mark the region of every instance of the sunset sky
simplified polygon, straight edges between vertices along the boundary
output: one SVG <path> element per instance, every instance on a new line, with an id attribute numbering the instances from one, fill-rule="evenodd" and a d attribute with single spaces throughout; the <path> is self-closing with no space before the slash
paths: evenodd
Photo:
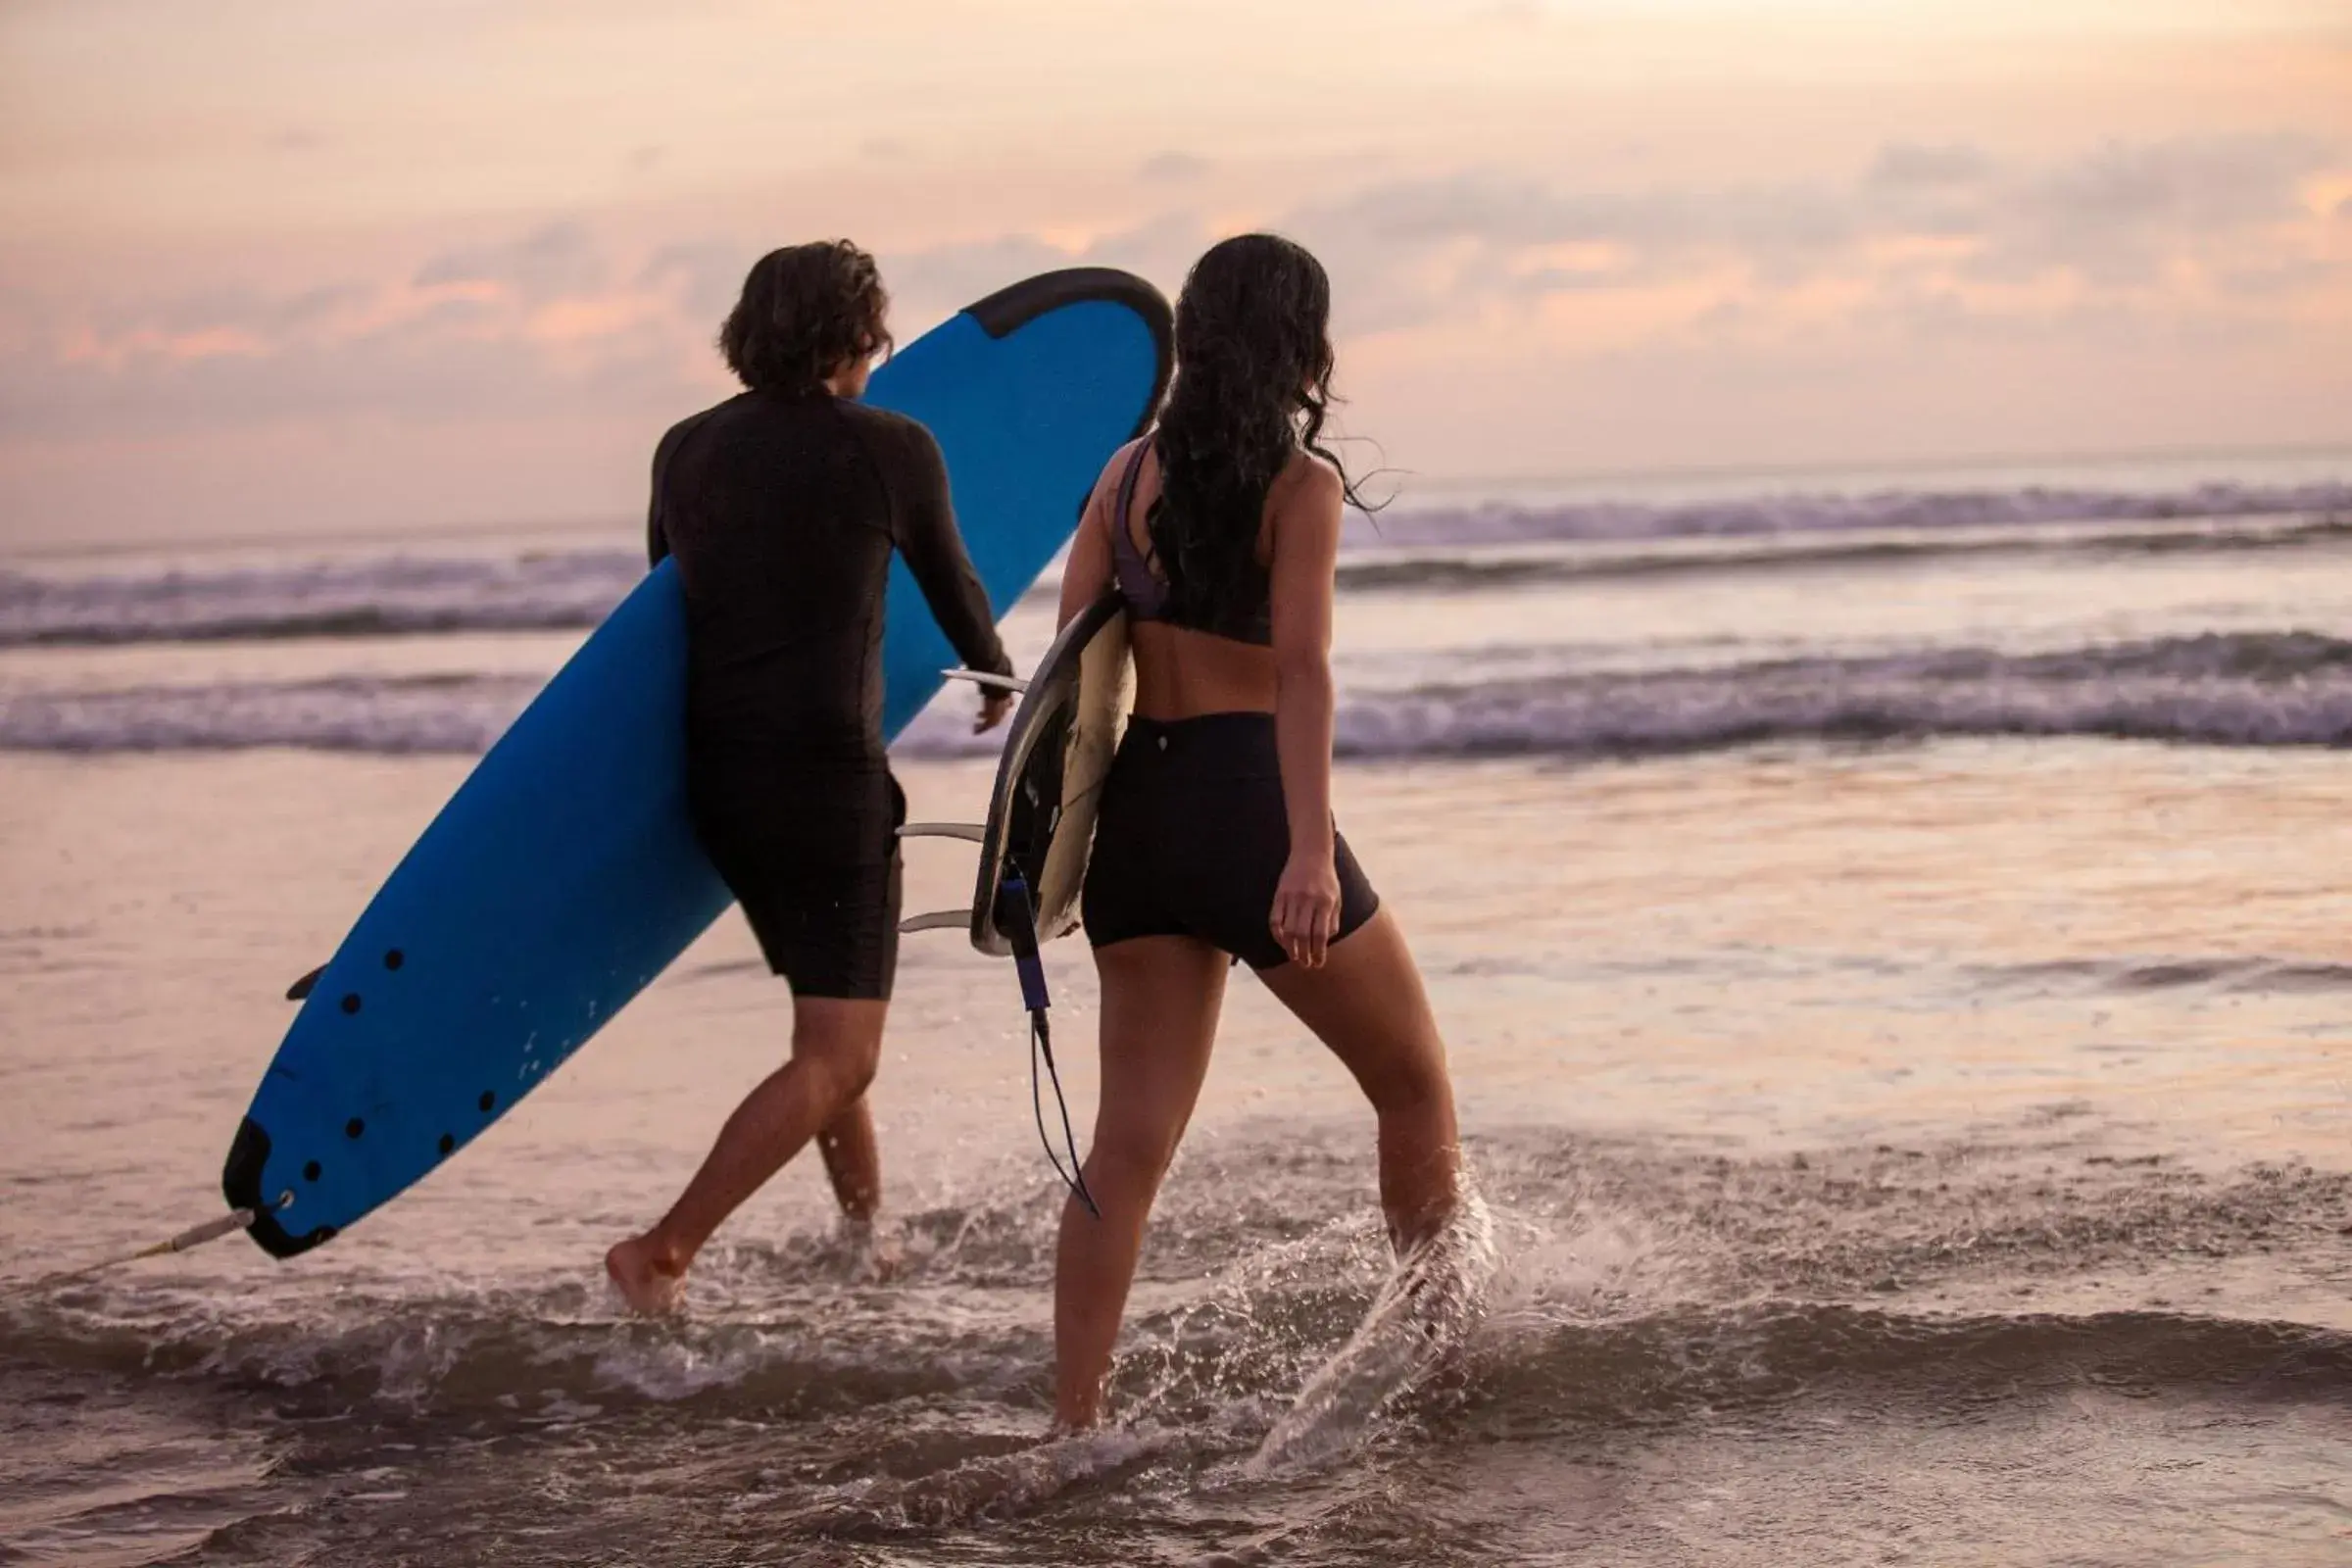
<path id="1" fill-rule="evenodd" d="M 1082 261 L 1136 268 L 1173 294 L 1188 260 L 1220 233 L 1270 224 L 1315 246 L 1334 272 L 1347 422 L 1398 466 L 1436 478 L 2352 444 L 2352 7 L 2341 0 L 1188 0 L 1183 4 L 1079 3 L 363 0 L 7 0 L 0 32 L 0 547 L 624 517 L 641 509 L 647 455 L 663 425 L 729 388 L 709 343 L 749 262 L 773 244 L 845 233 L 881 254 L 904 336 L 1018 275 Z"/>

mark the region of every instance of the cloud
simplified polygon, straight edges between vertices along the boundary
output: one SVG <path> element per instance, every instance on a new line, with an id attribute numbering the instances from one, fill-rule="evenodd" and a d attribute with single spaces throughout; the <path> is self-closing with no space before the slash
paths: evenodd
<path id="1" fill-rule="evenodd" d="M 1194 180 L 1206 173 L 1212 167 L 1207 160 L 1186 152 L 1169 150 L 1146 158 L 1137 168 L 1137 177 L 1145 181 L 1170 183 Z"/>
<path id="2" fill-rule="evenodd" d="M 1965 145 L 1929 145 L 1893 143 L 1883 146 L 1865 177 L 1866 185 L 1884 188 L 1940 188 L 1978 184 L 1990 176 L 1996 166 L 1981 149 Z"/>
<path id="3" fill-rule="evenodd" d="M 1170 290 L 1211 238 L 1196 214 L 1176 210 L 1072 247 L 1030 233 L 1015 233 L 879 257 L 883 274 L 901 310 L 916 314 L 952 312 L 1005 285 L 1039 272 L 1077 266 L 1114 266 L 1140 274 Z"/>
<path id="4" fill-rule="evenodd" d="M 672 294 L 688 314 L 710 318 L 713 330 L 719 318 L 734 305 L 745 276 L 759 253 L 730 242 L 691 241 L 666 245 L 653 254 L 635 276 L 636 287 L 651 292 Z"/>
<path id="5" fill-rule="evenodd" d="M 690 404 L 718 377 L 708 345 L 717 320 L 709 296 L 734 283 L 724 246 L 676 246 L 655 254 L 616 286 L 623 270 L 583 224 L 560 221 L 524 231 L 512 240 L 434 256 L 401 281 L 322 283 L 276 293 L 236 287 L 88 308 L 69 321 L 48 302 L 26 302 L 20 330 L 0 334 L 0 426 L 30 435 L 172 433 L 363 416 L 425 424 L 567 410 L 578 412 Z"/>
<path id="6" fill-rule="evenodd" d="M 2187 137 L 2145 145 L 2110 144 L 2072 164 L 2060 166 L 2027 184 L 2025 194 L 2044 211 L 2062 211 L 2084 222 L 2131 225 L 2161 221 L 2203 231 L 2276 220 L 2301 213 L 2295 189 L 2301 180 L 2326 169 L 2331 159 L 2326 143 L 2306 135 Z"/>
<path id="7" fill-rule="evenodd" d="M 1773 293 L 1838 279 L 1871 290 L 1922 272 L 1984 287 L 2065 283 L 2091 291 L 2148 289 L 2187 269 L 2211 275 L 2308 281 L 2320 275 L 2297 251 L 2313 222 L 2302 191 L 2332 165 L 2331 148 L 2313 137 L 2278 135 L 2196 138 L 2100 147 L 2082 157 L 2037 167 L 2012 167 L 1972 146 L 1886 145 L 1851 182 L 1585 190 L 1488 170 L 1378 183 L 1291 212 L 1279 225 L 1326 253 L 1358 299 L 1348 310 L 1355 330 L 1392 330 L 1473 310 L 1482 302 L 1704 280 Z"/>
<path id="8" fill-rule="evenodd" d="M 1505 355 L 1774 354 L 1808 337 L 1944 345 L 2068 335 L 2086 346 L 2228 335 L 2262 342 L 2352 289 L 2352 272 L 2326 228 L 2352 212 L 2352 197 L 2314 213 L 2309 191 L 2343 172 L 2331 149 L 2312 138 L 2270 135 L 2109 145 L 2034 166 L 1967 147 L 1888 143 L 1842 180 L 1628 188 L 1580 186 L 1489 169 L 1367 183 L 1296 206 L 1272 225 L 1313 246 L 1334 271 L 1336 326 L 1344 337 L 1468 330 Z M 736 234 L 691 234 L 632 253 L 576 219 L 432 255 L 402 276 L 80 304 L 24 298 L 0 302 L 0 427 L 15 433 L 131 435 L 361 415 L 421 425 L 550 410 L 672 412 L 726 389 L 710 343 L 760 246 Z M 1213 233 L 1196 209 L 1179 203 L 1129 225 L 1075 237 L 1063 230 L 1015 231 L 882 255 L 903 337 L 1021 276 L 1078 264 L 1125 267 L 1172 293 Z"/>
<path id="9" fill-rule="evenodd" d="M 1816 273 L 1858 244 L 1865 234 L 1856 205 L 1828 191 L 1803 186 L 1739 187 L 1717 190 L 1564 191 L 1539 181 L 1473 172 L 1375 185 L 1341 201 L 1297 209 L 1276 225 L 1320 252 L 1346 279 L 1336 311 L 1348 331 L 1385 332 L 1416 327 L 1449 316 L 1469 318 L 1485 300 L 1609 287 L 1634 288 L 1740 266 L 1777 286 Z M 1565 248 L 1587 252 L 1572 266 L 1549 255 Z"/>
<path id="10" fill-rule="evenodd" d="M 2174 261 L 2213 258 L 2255 231 L 2298 222 L 2309 216 L 2300 194 L 2303 182 L 2330 166 L 2328 147 L 2312 137 L 2277 135 L 2190 138 L 2139 145 L 2111 144 L 2081 160 L 2042 171 L 1996 190 L 1983 213 L 1985 249 L 1982 271 L 2011 277 L 2063 268 L 2107 284 L 2150 283 Z"/>
<path id="11" fill-rule="evenodd" d="M 879 258 L 885 283 L 894 297 L 894 315 L 952 312 L 1004 285 L 1005 281 L 1077 263 L 1073 255 L 1033 234 L 1013 233 L 979 241 L 956 243 Z"/>
<path id="12" fill-rule="evenodd" d="M 1683 253 L 1731 248 L 1755 254 L 1835 249 L 1856 236 L 1858 216 L 1852 203 L 1832 192 L 1800 186 L 1728 188 L 1713 191 L 1659 189 L 1644 192 L 1560 191 L 1541 181 L 1475 172 L 1373 186 L 1339 204 L 1302 208 L 1287 220 L 1291 226 L 1386 243 L 1421 244 L 1465 241 L 1513 247 L 1613 243 L 1652 253 Z"/>
<path id="13" fill-rule="evenodd" d="M 437 253 L 395 281 L 323 283 L 275 293 L 241 287 L 85 307 L 70 321 L 51 300 L 12 299 L 0 311 L 0 427 L 16 438 L 183 433 L 363 416 L 424 426 L 498 417 L 637 411 L 669 416 L 724 394 L 729 383 L 710 345 L 760 248 L 743 240 L 713 236 L 675 240 L 634 257 L 615 251 L 578 220 L 544 223 L 504 240 Z M 1080 264 L 1127 267 L 1171 285 L 1205 242 L 1199 219 L 1177 212 L 1072 246 L 1024 232 L 881 257 L 902 337 L 1027 274 Z"/>
<path id="14" fill-rule="evenodd" d="M 527 299 L 542 300 L 594 292 L 605 285 L 608 275 L 602 252 L 584 224 L 566 220 L 548 223 L 509 243 L 444 253 L 429 260 L 414 274 L 413 283 L 421 288 L 469 283 L 487 283 L 509 288 Z"/>
<path id="15" fill-rule="evenodd" d="M 459 422 L 489 416 L 688 406 L 705 391 L 681 358 L 677 333 L 653 326 L 615 332 L 583 352 L 557 352 L 497 328 L 496 308 L 476 301 L 448 300 L 393 326 L 331 341 L 298 338 L 251 352 L 191 355 L 137 349 L 110 363 L 21 354 L 0 357 L 0 421 L 19 434 L 150 434 L 353 416 L 386 416 L 420 424 Z"/>
<path id="16" fill-rule="evenodd" d="M 215 288 L 157 300 L 98 307 L 88 314 L 89 328 L 101 339 L 187 336 L 224 332 L 270 339 L 322 325 L 338 316 L 362 309 L 375 292 L 369 286 L 349 281 L 317 285 L 274 296 L 244 287 Z"/>
<path id="17" fill-rule="evenodd" d="M 2289 259 L 2228 269 L 2217 274 L 2216 282 L 2228 293 L 2250 300 L 2270 300 L 2324 291 L 2352 279 L 2352 263 L 2316 257 Z"/>

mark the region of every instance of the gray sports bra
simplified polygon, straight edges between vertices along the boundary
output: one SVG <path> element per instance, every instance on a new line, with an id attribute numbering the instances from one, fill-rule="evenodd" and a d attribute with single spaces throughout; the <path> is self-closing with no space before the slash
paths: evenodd
<path id="1" fill-rule="evenodd" d="M 1200 616 L 1183 613 L 1173 605 L 1168 583 L 1153 570 L 1151 560 L 1135 544 L 1129 518 L 1143 459 L 1152 446 L 1149 440 L 1138 442 L 1120 479 L 1110 530 L 1114 578 L 1131 619 L 1171 624 L 1257 646 L 1271 646 L 1270 581 L 1266 568 L 1250 557 L 1246 582 L 1252 590 Z"/>

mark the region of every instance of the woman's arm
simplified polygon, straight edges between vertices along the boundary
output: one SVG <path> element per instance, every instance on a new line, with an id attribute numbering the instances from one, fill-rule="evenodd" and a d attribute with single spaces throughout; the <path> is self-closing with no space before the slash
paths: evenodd
<path id="1" fill-rule="evenodd" d="M 1272 646 L 1276 669 L 1276 720 L 1278 751 L 1290 831 L 1290 857 L 1270 917 L 1270 929 L 1294 959 L 1308 967 L 1319 966 L 1339 921 L 1340 891 L 1335 862 L 1335 834 L 1330 799 L 1336 699 L 1329 659 L 1337 553 L 1342 521 L 1343 485 L 1337 473 L 1324 463 L 1307 457 L 1272 521 L 1270 579 Z"/>
<path id="2" fill-rule="evenodd" d="M 1057 616 L 1057 630 L 1064 627 L 1102 596 L 1111 582 L 1112 566 L 1107 529 L 1118 478 L 1132 446 L 1115 453 L 1101 476 L 1085 508 L 1063 570 Z"/>

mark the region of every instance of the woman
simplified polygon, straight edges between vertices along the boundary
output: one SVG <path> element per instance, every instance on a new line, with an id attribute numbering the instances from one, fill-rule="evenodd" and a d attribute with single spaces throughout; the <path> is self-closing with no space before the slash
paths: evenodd
<path id="1" fill-rule="evenodd" d="M 1335 698 L 1328 655 L 1342 505 L 1353 497 L 1340 466 L 1318 445 L 1333 371 L 1327 276 L 1311 254 L 1279 237 L 1247 234 L 1208 250 L 1188 276 L 1175 315 L 1176 380 L 1154 432 L 1116 455 L 1097 485 L 1066 567 L 1060 603 L 1063 624 L 1113 586 L 1126 602 L 1137 686 L 1134 715 L 1104 790 L 1083 906 L 1102 985 L 1101 1100 L 1084 1176 L 1102 1218 L 1072 1200 L 1061 1221 L 1056 1277 L 1057 1426 L 1077 1430 L 1099 1421 L 1111 1354 L 1152 1200 L 1193 1108 L 1206 1069 L 1231 959 L 1248 962 L 1279 999 L 1343 1060 L 1378 1113 L 1381 1195 L 1392 1245 L 1403 1255 L 1434 1236 L 1454 1212 L 1462 1193 L 1453 1107 L 1442 1042 L 1404 939 L 1336 831 L 1329 804 Z"/>
<path id="2" fill-rule="evenodd" d="M 878 1152 L 863 1094 L 875 1071 L 897 955 L 901 885 L 897 836 L 906 803 L 887 765 L 880 724 L 882 607 L 893 549 L 904 556 L 937 619 L 967 667 L 1009 674 L 987 598 L 956 528 L 939 446 L 914 420 L 859 404 L 873 357 L 888 347 L 887 298 L 871 256 L 839 240 L 775 251 L 754 266 L 718 342 L 747 391 L 673 427 L 656 449 L 649 540 L 652 559 L 674 558 L 684 593 L 689 636 L 688 790 L 698 836 L 743 908 L 770 967 L 789 982 L 794 1002 L 790 1059 L 744 1100 L 681 1198 L 657 1226 L 608 1252 L 608 1274 L 635 1310 L 668 1310 L 698 1250 L 725 1218 L 814 1136 L 841 1206 L 852 1222 L 869 1226 L 879 1198 Z M 979 730 L 1002 721 L 1010 698 L 984 698 Z"/>

